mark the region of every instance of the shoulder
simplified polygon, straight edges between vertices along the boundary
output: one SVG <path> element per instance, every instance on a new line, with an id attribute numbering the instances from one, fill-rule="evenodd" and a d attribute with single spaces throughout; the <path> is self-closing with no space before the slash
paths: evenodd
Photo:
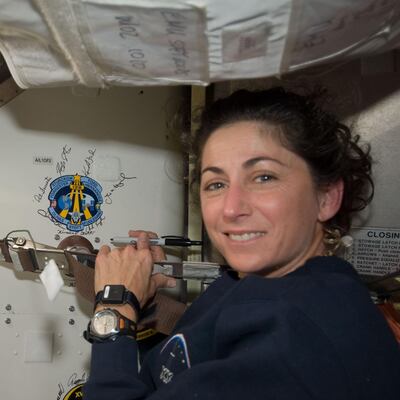
<path id="1" fill-rule="evenodd" d="M 288 316 L 295 312 L 303 314 L 305 318 L 315 321 L 322 326 L 326 322 L 328 330 L 331 323 L 345 322 L 350 324 L 358 315 L 358 320 L 362 317 L 376 319 L 379 313 L 371 300 L 370 295 L 366 287 L 361 281 L 353 267 L 345 261 L 336 257 L 316 257 L 311 259 L 292 273 L 280 278 L 266 278 L 255 276 L 249 276 L 242 280 L 231 293 L 226 305 L 230 304 L 244 307 L 251 304 L 263 303 L 274 309 L 284 313 Z"/>
<path id="2" fill-rule="evenodd" d="M 290 329 L 297 330 L 300 326 L 314 335 L 321 335 L 330 343 L 334 342 L 344 350 L 358 342 L 370 346 L 377 345 L 375 337 L 391 342 L 390 332 L 386 323 L 376 306 L 372 301 L 368 290 L 358 277 L 357 273 L 349 263 L 335 257 L 318 257 L 310 260 L 296 271 L 284 277 L 271 279 L 254 276 L 248 276 L 235 286 L 225 298 L 220 310 L 218 324 L 222 332 L 228 336 L 233 335 L 238 332 L 244 334 L 245 329 L 265 331 L 270 333 L 277 332 L 281 329 Z"/>
<path id="3" fill-rule="evenodd" d="M 225 296 L 228 303 L 248 303 L 260 301 L 282 301 L 289 302 L 292 300 L 297 304 L 300 298 L 306 300 L 310 297 L 314 298 L 318 295 L 322 295 L 328 292 L 336 292 L 346 288 L 346 294 L 352 296 L 356 293 L 360 292 L 365 299 L 369 299 L 368 291 L 365 286 L 361 281 L 357 273 L 349 263 L 336 257 L 316 257 L 311 259 L 291 273 L 279 278 L 267 278 L 255 275 L 250 275 L 230 286 L 229 296 Z"/>
<path id="4" fill-rule="evenodd" d="M 230 294 L 225 303 L 217 320 L 217 336 L 223 345 L 218 347 L 219 351 L 228 353 L 239 346 L 248 353 L 269 358 L 277 357 L 285 362 L 289 369 L 301 375 L 303 379 L 312 382 L 317 371 L 330 371 L 337 381 L 347 381 L 349 388 L 366 393 L 377 388 L 383 389 L 386 381 L 394 384 L 399 377 L 399 348 L 384 319 L 371 299 L 368 291 L 351 265 L 335 257 L 319 257 L 309 261 L 295 272 L 285 277 L 273 279 L 250 276 L 242 280 Z M 313 376 L 302 376 L 312 370 Z"/>

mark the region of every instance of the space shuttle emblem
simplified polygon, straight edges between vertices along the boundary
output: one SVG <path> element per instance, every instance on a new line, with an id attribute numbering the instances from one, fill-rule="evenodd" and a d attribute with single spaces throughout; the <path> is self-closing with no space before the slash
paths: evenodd
<path id="1" fill-rule="evenodd" d="M 58 222 L 66 226 L 67 229 L 73 232 L 78 232 L 83 230 L 85 226 L 92 225 L 101 217 L 102 213 L 101 206 L 103 202 L 102 191 L 101 185 L 91 178 L 87 176 L 76 175 L 63 175 L 51 182 L 50 187 L 49 199 L 50 203 L 48 210 L 51 216 Z"/>

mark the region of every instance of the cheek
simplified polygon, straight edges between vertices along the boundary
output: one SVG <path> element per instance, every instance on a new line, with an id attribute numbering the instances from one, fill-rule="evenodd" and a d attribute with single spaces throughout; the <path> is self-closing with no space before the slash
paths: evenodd
<path id="1" fill-rule="evenodd" d="M 318 221 L 319 205 L 317 198 L 313 194 L 312 192 L 306 192 L 301 195 L 297 196 L 296 199 L 292 199 L 286 211 L 291 223 L 293 230 L 297 231 L 297 235 L 305 234 L 309 231 L 314 232 L 315 223 Z"/>
<path id="2" fill-rule="evenodd" d="M 308 224 L 317 219 L 319 209 L 318 204 L 317 197 L 312 195 L 310 192 L 303 191 L 299 192 L 295 191 L 283 191 L 267 196 L 263 196 L 257 199 L 258 207 L 264 218 L 270 221 L 276 227 L 280 227 L 284 230 L 289 229 L 292 227 L 301 225 Z"/>
<path id="3" fill-rule="evenodd" d="M 213 207 L 211 202 L 208 200 L 201 197 L 200 196 L 201 212 L 202 218 L 206 228 L 207 228 L 214 219 L 214 213 L 215 215 L 214 208 L 216 207 Z"/>
<path id="4" fill-rule="evenodd" d="M 286 194 L 275 193 L 272 195 L 262 196 L 258 197 L 253 200 L 253 204 L 257 204 L 255 208 L 256 208 L 260 211 L 264 218 L 274 223 L 278 222 L 281 223 L 294 211 L 292 206 L 293 202 Z"/>
<path id="5" fill-rule="evenodd" d="M 220 202 L 215 199 L 208 199 L 201 201 L 201 209 L 202 219 L 204 227 L 208 234 L 211 240 L 213 241 L 217 240 L 219 228 L 221 221 L 221 217 L 222 213 L 220 207 Z"/>

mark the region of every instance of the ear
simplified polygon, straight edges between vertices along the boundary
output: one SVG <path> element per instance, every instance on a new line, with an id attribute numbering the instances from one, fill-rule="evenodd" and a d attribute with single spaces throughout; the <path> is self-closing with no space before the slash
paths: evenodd
<path id="1" fill-rule="evenodd" d="M 320 189 L 318 196 L 319 202 L 319 210 L 318 219 L 320 222 L 324 222 L 328 220 L 334 216 L 338 211 L 341 205 L 343 196 L 344 184 L 342 178 L 336 182 L 328 185 Z"/>

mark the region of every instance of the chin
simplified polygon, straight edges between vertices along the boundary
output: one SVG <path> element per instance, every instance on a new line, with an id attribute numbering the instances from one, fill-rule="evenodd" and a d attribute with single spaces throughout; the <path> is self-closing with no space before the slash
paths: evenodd
<path id="1" fill-rule="evenodd" d="M 259 260 L 252 260 L 247 257 L 247 258 L 243 260 L 239 260 L 236 256 L 231 262 L 228 257 L 226 259 L 231 268 L 238 272 L 248 274 L 254 274 L 265 273 L 267 263 L 266 262 L 262 262 Z"/>

